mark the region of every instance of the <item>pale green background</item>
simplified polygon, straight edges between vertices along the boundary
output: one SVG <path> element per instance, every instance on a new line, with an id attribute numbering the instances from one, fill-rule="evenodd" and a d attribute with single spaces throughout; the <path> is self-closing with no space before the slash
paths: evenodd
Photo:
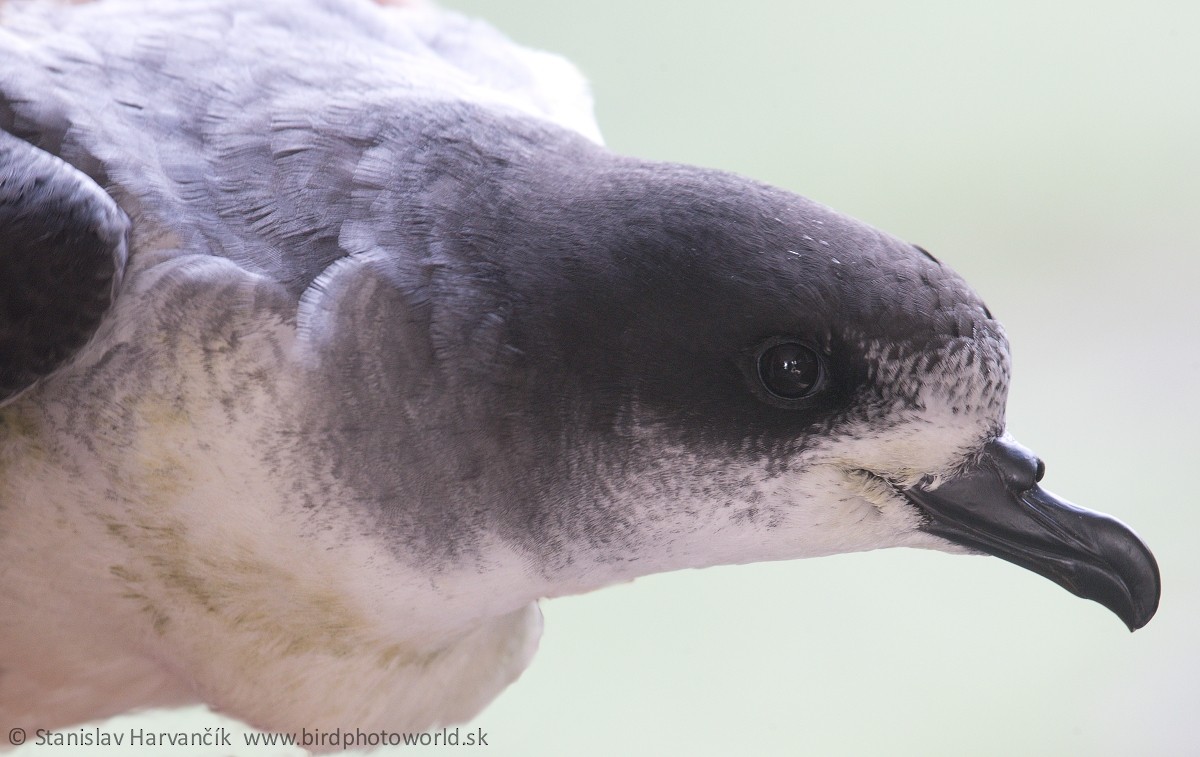
<path id="1" fill-rule="evenodd" d="M 1200 249 L 1200 2 L 956 2 L 952 0 L 819 2 L 452 1 L 447 4 L 490 19 L 522 43 L 564 53 L 593 80 L 601 127 L 613 149 L 643 157 L 691 162 L 747 174 L 813 197 L 930 249 L 973 282 L 1008 329 L 1014 347 L 1015 377 L 1009 408 L 1011 430 L 1048 461 L 1047 488 L 1081 504 L 1115 514 L 1135 526 L 1158 555 L 1164 580 L 1162 609 L 1149 627 L 1131 636 L 1110 613 L 1004 561 L 905 550 L 658 576 L 585 596 L 544 603 L 547 634 L 529 671 L 475 721 L 489 733 L 490 748 L 462 751 L 493 755 L 1112 755 L 1200 755 L 1200 571 L 1197 496 Z M 184 717 L 140 716 L 145 727 L 202 727 L 218 721 L 193 711 Z M 70 752 L 26 747 L 19 757 Z"/>

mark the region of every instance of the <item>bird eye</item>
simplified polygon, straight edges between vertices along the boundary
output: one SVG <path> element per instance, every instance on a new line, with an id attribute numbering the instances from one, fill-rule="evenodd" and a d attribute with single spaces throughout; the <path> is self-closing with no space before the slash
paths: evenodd
<path id="1" fill-rule="evenodd" d="M 758 359 L 758 374 L 760 380 L 769 393 L 781 399 L 792 400 L 804 397 L 814 392 L 820 380 L 822 371 L 820 357 L 814 350 L 802 344 L 792 341 L 770 342 L 760 353 Z"/>

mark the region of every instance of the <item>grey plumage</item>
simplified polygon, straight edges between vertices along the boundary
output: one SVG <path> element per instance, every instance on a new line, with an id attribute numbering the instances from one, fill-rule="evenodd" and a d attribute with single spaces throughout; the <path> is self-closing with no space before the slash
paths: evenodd
<path id="1" fill-rule="evenodd" d="M 39 56 L 21 56 L 12 44 L 5 49 L 0 127 L 75 165 L 137 210 L 143 223 L 159 223 L 183 238 L 181 246 L 206 248 L 254 272 L 263 272 L 298 294 L 331 262 L 341 256 L 339 227 L 371 208 L 346 200 L 358 192 L 399 187 L 380 162 L 380 143 L 406 144 L 424 152 L 420 119 L 426 106 L 452 114 L 464 92 L 484 95 L 498 81 L 514 88 L 533 76 L 500 64 L 479 44 L 457 53 L 463 38 L 479 43 L 481 25 L 454 16 L 438 17 L 438 24 L 381 23 L 367 4 L 345 3 L 311 13 L 293 13 L 286 5 L 192 2 L 176 2 L 164 13 L 132 3 L 45 10 L 41 25 L 23 28 L 19 17 L 7 33 L 33 36 L 56 61 L 48 67 Z M 266 57 L 261 51 L 271 34 L 304 40 L 303 47 Z M 494 103 L 516 111 L 520 101 L 493 94 Z M 456 69 L 458 57 L 469 57 L 470 71 Z M 481 72 L 493 71 L 491 81 L 479 82 Z M 352 50 L 341 40 L 354 39 Z"/>

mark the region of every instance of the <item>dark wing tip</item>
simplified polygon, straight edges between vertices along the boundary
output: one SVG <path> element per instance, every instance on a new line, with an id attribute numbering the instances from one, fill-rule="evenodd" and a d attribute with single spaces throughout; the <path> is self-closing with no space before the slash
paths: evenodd
<path id="1" fill-rule="evenodd" d="M 94 181 L 68 164 L 22 140 L 0 131 L 0 403 L 7 401 L 62 365 L 91 338 L 111 304 L 125 264 L 128 220 L 115 203 Z"/>

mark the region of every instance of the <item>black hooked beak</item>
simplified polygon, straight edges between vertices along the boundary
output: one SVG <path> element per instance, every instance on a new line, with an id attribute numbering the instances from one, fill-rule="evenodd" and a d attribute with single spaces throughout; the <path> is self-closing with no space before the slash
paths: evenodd
<path id="1" fill-rule="evenodd" d="M 928 518 L 922 529 L 958 544 L 1002 558 L 1052 580 L 1078 596 L 1098 602 L 1118 615 L 1132 631 L 1144 626 L 1156 612 L 1160 595 L 1160 578 L 1157 564 L 1150 550 L 1131 529 L 1110 516 L 1080 508 L 1049 493 L 1038 485 L 1045 467 L 1034 454 L 1007 437 L 987 443 L 976 465 L 931 491 L 919 485 L 902 491 Z"/>

